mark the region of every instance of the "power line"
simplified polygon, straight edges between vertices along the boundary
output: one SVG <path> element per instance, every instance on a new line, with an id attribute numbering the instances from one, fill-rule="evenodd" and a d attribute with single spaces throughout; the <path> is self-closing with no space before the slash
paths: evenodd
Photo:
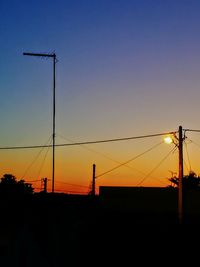
<path id="1" fill-rule="evenodd" d="M 29 166 L 27 167 L 26 172 L 25 170 L 23 177 L 22 175 L 22 179 L 26 176 L 27 172 L 28 172 L 39 157 L 43 150 L 44 150 L 44 146 L 38 153 Z M 51 135 L 50 137 L 46 143 L 47 144 L 51 141 L 52 137 Z"/>
<path id="2" fill-rule="evenodd" d="M 82 148 L 91 152 L 99 155 L 105 158 L 118 164 L 121 164 L 122 162 L 112 159 L 111 157 L 105 154 L 95 150 L 87 147 L 83 145 L 80 145 L 81 148 L 82 146 Z M 128 165 L 124 165 L 128 168 L 138 172 L 144 175 L 145 173 L 140 170 L 139 170 L 134 167 L 134 168 Z M 63 136 L 64 135 L 59 134 L 59 136 L 68 141 L 73 142 L 74 142 L 74 141 L 70 139 Z"/>
<path id="3" fill-rule="evenodd" d="M 130 140 L 147 138 L 160 136 L 167 135 L 171 135 L 177 133 L 177 131 L 173 131 L 175 132 L 170 132 L 160 133 L 148 135 L 137 136 L 121 138 L 109 139 L 102 140 L 92 141 L 79 142 L 71 143 L 55 144 L 56 147 L 72 146 L 81 145 L 95 144 L 102 143 L 114 142 L 121 141 L 125 141 Z M 0 147 L 0 150 L 6 150 L 23 149 L 27 149 L 44 148 L 53 147 L 53 145 L 33 145 L 29 146 L 22 146 Z"/>
<path id="4" fill-rule="evenodd" d="M 188 143 L 184 142 L 185 146 L 185 148 L 187 156 L 189 166 L 189 171 L 191 171 L 192 167 L 191 169 L 191 164 L 190 160 L 189 155 L 187 144 Z M 186 167 L 187 168 L 188 170 L 188 167 Z"/>
<path id="5" fill-rule="evenodd" d="M 200 145 L 192 140 L 190 138 L 189 141 L 194 144 L 200 148 Z"/>
<path id="6" fill-rule="evenodd" d="M 175 147 L 171 150 L 170 151 L 156 166 L 157 167 L 154 167 L 141 181 L 136 185 L 138 186 L 142 184 L 156 169 L 169 157 L 171 153 L 175 151 L 177 148 L 178 147 Z"/>
<path id="7" fill-rule="evenodd" d="M 193 140 L 187 137 L 186 137 L 188 141 L 189 139 L 189 142 L 194 144 L 199 147 L 200 147 L 200 144 Z M 195 130 L 193 131 L 197 131 L 199 130 Z M 185 141 L 184 143 L 186 144 Z"/>
<path id="8" fill-rule="evenodd" d="M 89 193 L 87 192 L 79 191 L 75 191 L 65 190 L 55 189 L 55 192 L 70 193 L 75 194 L 84 194 L 85 195 Z"/>
<path id="9" fill-rule="evenodd" d="M 134 157 L 127 161 L 118 165 L 115 167 L 101 174 L 96 176 L 96 178 L 98 178 L 119 168 L 122 166 L 123 166 L 132 161 L 149 152 L 157 147 L 163 143 L 161 142 L 159 143 L 147 150 Z"/>
<path id="10" fill-rule="evenodd" d="M 25 182 L 30 183 L 37 182 L 41 182 L 41 178 L 40 180 L 36 180 L 26 181 L 25 179 Z"/>
<path id="11" fill-rule="evenodd" d="M 184 168 L 185 166 L 187 170 L 189 172 L 192 170 L 190 169 L 189 169 L 185 160 L 183 160 L 184 164 Z"/>
<path id="12" fill-rule="evenodd" d="M 88 186 L 75 184 L 71 183 L 64 182 L 58 181 L 55 182 L 57 183 L 66 184 L 67 185 L 81 187 L 88 188 Z"/>
<path id="13" fill-rule="evenodd" d="M 45 154 L 41 165 L 37 176 L 38 178 L 40 174 L 44 165 L 47 155 L 49 151 L 49 148 L 47 149 Z"/>

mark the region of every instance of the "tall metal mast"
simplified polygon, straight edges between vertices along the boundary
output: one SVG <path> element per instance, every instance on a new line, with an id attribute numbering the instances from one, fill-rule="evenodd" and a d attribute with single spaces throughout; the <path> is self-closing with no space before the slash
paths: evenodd
<path id="1" fill-rule="evenodd" d="M 56 83 L 55 80 L 56 72 L 55 68 L 57 59 L 56 60 L 56 55 L 55 53 L 51 54 L 41 53 L 26 53 L 26 52 L 22 54 L 26 56 L 32 56 L 53 58 L 53 115 L 52 117 L 53 121 L 52 136 L 53 140 L 52 155 L 52 193 L 54 193 L 54 185 L 55 167 L 55 131 L 56 127 L 55 120 L 55 87 Z"/>

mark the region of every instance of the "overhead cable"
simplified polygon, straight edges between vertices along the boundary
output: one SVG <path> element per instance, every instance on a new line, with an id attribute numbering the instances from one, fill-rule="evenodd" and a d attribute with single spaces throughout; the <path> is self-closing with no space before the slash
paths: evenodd
<path id="1" fill-rule="evenodd" d="M 174 132 L 158 133 L 156 134 L 146 135 L 129 137 L 121 138 L 110 139 L 93 141 L 77 142 L 71 143 L 55 144 L 56 147 L 72 146 L 81 145 L 95 144 L 102 143 L 114 142 L 121 141 L 125 141 L 130 140 L 147 138 L 161 136 L 165 135 L 174 134 L 178 132 L 176 131 Z M 4 147 L 0 147 L 0 150 L 6 150 L 23 149 L 27 149 L 44 148 L 53 147 L 53 145 L 33 145 L 31 146 L 13 146 L 9 147 L 9 146 Z"/>
<path id="2" fill-rule="evenodd" d="M 96 176 L 96 178 L 98 178 L 115 170 L 127 164 L 136 159 L 149 152 L 157 147 L 163 143 L 161 142 L 155 145 L 149 149 L 143 152 L 127 161 L 118 165 L 115 167 L 107 171 Z"/>
<path id="3" fill-rule="evenodd" d="M 158 170 L 158 168 L 170 155 L 172 153 L 178 148 L 176 147 L 172 147 L 174 148 L 170 150 L 170 152 L 157 164 L 145 177 L 136 185 L 138 186 L 142 184 L 157 168 Z"/>
<path id="4" fill-rule="evenodd" d="M 91 152 L 99 155 L 118 164 L 121 164 L 122 162 L 115 160 L 109 156 L 105 154 L 90 148 L 84 145 L 80 145 L 81 148 L 82 146 L 82 148 Z M 128 165 L 125 165 L 125 167 L 126 167 L 133 170 L 138 172 L 144 175 L 144 171 L 143 173 L 142 171 L 137 169 L 134 167 L 134 168 Z M 64 136 L 59 134 L 59 136 L 68 141 L 73 142 L 74 142 L 74 141 L 68 138 L 64 137 Z"/>
<path id="5" fill-rule="evenodd" d="M 191 166 L 191 162 L 190 161 L 188 149 L 186 141 L 185 143 L 184 141 L 185 149 L 187 156 L 189 167 L 189 173 L 192 169 Z M 187 169 L 188 169 L 188 168 L 187 167 Z"/>
<path id="6" fill-rule="evenodd" d="M 67 185 L 81 187 L 88 188 L 88 186 L 76 184 L 59 181 L 56 181 L 56 183 L 66 184 Z"/>
<path id="7" fill-rule="evenodd" d="M 27 168 L 26 171 L 25 170 L 23 177 L 22 175 L 22 179 L 26 176 L 27 172 L 28 172 L 39 157 L 42 152 L 44 149 L 44 148 L 43 146 L 31 163 Z M 50 137 L 46 143 L 46 144 L 50 143 L 50 142 L 52 138 L 52 136 L 50 136 Z"/>

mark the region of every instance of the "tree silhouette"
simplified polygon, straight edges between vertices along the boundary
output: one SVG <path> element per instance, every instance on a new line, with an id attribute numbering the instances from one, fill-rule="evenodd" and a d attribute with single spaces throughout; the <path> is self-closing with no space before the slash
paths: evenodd
<path id="1" fill-rule="evenodd" d="M 187 190 L 188 189 L 195 189 L 200 188 L 200 177 L 196 175 L 196 173 L 192 171 L 190 171 L 188 175 L 183 176 L 183 189 Z M 179 182 L 179 178 L 175 176 L 170 178 L 169 177 L 169 181 L 175 186 L 178 186 Z"/>
<path id="2" fill-rule="evenodd" d="M 26 194 L 31 194 L 35 191 L 34 190 L 31 183 L 27 183 L 23 180 L 21 180 L 17 181 L 16 177 L 14 175 L 10 174 L 4 174 L 2 178 L 1 179 L 0 186 L 0 190 L 1 194 L 13 195 Z"/>
<path id="3" fill-rule="evenodd" d="M 17 184 L 17 181 L 15 176 L 11 174 L 4 174 L 2 178 L 1 179 L 1 184 L 12 185 Z"/>

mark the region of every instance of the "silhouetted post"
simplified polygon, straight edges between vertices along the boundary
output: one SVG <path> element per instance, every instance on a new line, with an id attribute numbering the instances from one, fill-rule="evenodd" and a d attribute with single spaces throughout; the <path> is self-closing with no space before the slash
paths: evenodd
<path id="1" fill-rule="evenodd" d="M 47 178 L 42 178 L 43 186 L 43 192 L 46 193 L 47 193 Z"/>
<path id="2" fill-rule="evenodd" d="M 92 183 L 92 192 L 91 192 L 94 197 L 95 195 L 95 186 L 96 172 L 96 166 L 97 165 L 93 164 L 93 170 Z"/>
<path id="3" fill-rule="evenodd" d="M 56 84 L 55 80 L 56 72 L 55 68 L 57 59 L 56 60 L 56 55 L 55 53 L 51 54 L 41 53 L 23 53 L 23 55 L 30 56 L 46 57 L 50 57 L 53 58 L 53 131 L 52 129 L 53 133 L 52 135 L 53 140 L 53 144 L 52 153 L 53 153 L 52 158 L 52 193 L 54 193 L 54 185 L 55 167 L 55 84 Z"/>
<path id="4" fill-rule="evenodd" d="M 179 150 L 179 176 L 178 193 L 178 211 L 179 223 L 182 224 L 183 220 L 183 139 L 182 126 L 179 126 L 179 142 L 178 146 Z"/>

